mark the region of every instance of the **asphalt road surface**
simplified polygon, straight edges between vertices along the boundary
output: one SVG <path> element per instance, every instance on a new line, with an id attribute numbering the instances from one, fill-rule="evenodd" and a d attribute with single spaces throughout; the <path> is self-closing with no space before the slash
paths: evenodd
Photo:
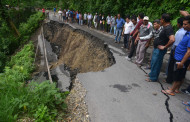
<path id="1" fill-rule="evenodd" d="M 182 103 L 182 101 L 190 100 L 189 96 L 182 94 L 178 94 L 175 96 L 167 96 L 160 92 L 162 89 L 161 84 L 165 89 L 168 84 L 148 82 L 145 81 L 146 77 L 145 76 L 146 72 L 149 73 L 149 71 L 144 71 L 136 66 L 135 64 L 125 59 L 127 53 L 121 49 L 122 44 L 114 44 L 114 36 L 100 32 L 93 29 L 90 29 L 85 26 L 80 26 L 76 24 L 71 25 L 75 27 L 91 33 L 101 39 L 105 41 L 109 46 L 111 51 L 112 51 L 116 61 L 116 64 L 102 71 L 96 72 L 91 72 L 78 74 L 77 76 L 80 81 L 87 91 L 86 102 L 88 106 L 89 114 L 92 122 L 173 122 L 190 122 L 190 114 L 185 111 L 185 107 Z M 54 17 L 51 13 L 49 17 L 53 20 L 58 21 L 58 16 Z"/>

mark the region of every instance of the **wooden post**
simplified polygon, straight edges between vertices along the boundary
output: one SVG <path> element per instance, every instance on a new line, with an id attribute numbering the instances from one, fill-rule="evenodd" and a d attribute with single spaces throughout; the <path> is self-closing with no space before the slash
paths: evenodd
<path id="1" fill-rule="evenodd" d="M 43 30 L 43 26 L 42 24 L 42 29 L 41 33 L 43 45 L 44 49 L 44 53 L 46 65 L 48 72 L 48 76 L 51 84 L 52 83 L 53 83 L 50 71 L 48 62 L 47 57 L 47 53 L 44 39 Z"/>

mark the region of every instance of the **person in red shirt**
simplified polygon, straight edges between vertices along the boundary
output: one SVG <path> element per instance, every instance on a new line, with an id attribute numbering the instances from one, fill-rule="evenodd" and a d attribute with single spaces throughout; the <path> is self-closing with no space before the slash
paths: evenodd
<path id="1" fill-rule="evenodd" d="M 127 58 L 128 60 L 132 60 L 131 59 L 134 53 L 136 48 L 136 44 L 134 43 L 140 28 L 140 27 L 143 23 L 144 14 L 142 13 L 141 13 L 138 15 L 139 21 L 134 29 L 130 34 L 131 37 L 132 35 L 132 42 L 130 43 L 132 43 L 131 47 L 130 52 Z"/>
<path id="2" fill-rule="evenodd" d="M 43 7 L 42 10 L 43 16 L 45 16 L 45 9 Z"/>

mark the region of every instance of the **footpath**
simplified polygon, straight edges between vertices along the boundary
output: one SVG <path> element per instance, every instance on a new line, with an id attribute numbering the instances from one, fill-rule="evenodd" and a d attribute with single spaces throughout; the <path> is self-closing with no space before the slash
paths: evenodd
<path id="1" fill-rule="evenodd" d="M 89 115 L 92 122 L 155 122 L 188 122 L 190 119 L 189 113 L 185 112 L 185 107 L 186 106 L 182 105 L 182 101 L 190 100 L 189 96 L 181 93 L 174 96 L 169 96 L 165 95 L 160 91 L 164 88 L 162 87 L 166 88 L 171 85 L 161 82 L 146 82 L 145 79 L 146 79 L 145 74 L 150 72 L 149 70 L 145 70 L 136 66 L 133 62 L 126 60 L 127 52 L 121 48 L 122 44 L 114 44 L 114 36 L 89 28 L 85 26 L 80 26 L 75 23 L 71 25 L 76 28 L 90 33 L 102 40 L 108 45 L 113 54 L 116 61 L 116 64 L 104 70 L 98 72 L 78 73 L 77 77 L 87 91 L 87 94 L 85 100 L 88 107 Z M 58 16 L 54 17 L 52 13 L 50 15 L 50 20 L 58 21 Z M 168 59 L 168 55 L 166 55 L 164 61 L 164 68 Z M 188 71 L 186 83 L 189 82 L 190 76 Z M 164 77 L 162 72 L 159 79 L 162 81 Z M 150 49 L 147 51 L 150 52 Z"/>

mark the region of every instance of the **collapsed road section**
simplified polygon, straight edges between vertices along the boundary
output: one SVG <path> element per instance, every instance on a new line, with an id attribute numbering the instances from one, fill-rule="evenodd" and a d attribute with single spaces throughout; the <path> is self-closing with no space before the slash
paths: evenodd
<path id="1" fill-rule="evenodd" d="M 51 21 L 50 22 L 45 24 L 44 27 L 44 35 L 47 40 L 51 43 L 53 50 L 58 56 L 58 60 L 56 63 L 52 63 L 53 67 L 55 67 L 59 65 L 64 63 L 65 64 L 73 69 L 77 69 L 82 73 L 92 71 L 99 71 L 103 70 L 108 67 L 109 67 L 115 63 L 115 61 L 113 55 L 106 44 L 104 44 L 104 41 L 99 39 L 95 37 L 89 33 L 78 29 L 74 29 L 70 26 L 67 24 L 61 24 L 57 22 Z"/>
<path id="2" fill-rule="evenodd" d="M 69 115 L 68 119 L 74 121 L 82 121 L 86 122 L 89 121 L 88 112 L 87 107 L 84 100 L 86 94 L 86 90 L 82 86 L 80 82 L 76 78 L 77 73 L 92 72 L 101 71 L 111 66 L 115 63 L 115 60 L 112 53 L 108 47 L 103 41 L 92 35 L 87 32 L 74 28 L 67 24 L 63 24 L 53 21 L 49 22 L 44 24 L 43 27 L 43 32 L 39 35 L 38 40 L 38 44 L 39 50 L 37 54 L 37 58 L 36 63 L 40 65 L 38 65 L 38 73 L 35 74 L 33 78 L 36 81 L 41 82 L 45 80 L 49 80 L 48 76 L 47 69 L 50 69 L 52 80 L 57 83 L 57 87 L 59 88 L 61 92 L 70 91 L 70 93 L 67 99 Z M 45 69 L 45 57 L 47 57 L 49 67 Z M 43 53 L 47 51 L 47 54 Z"/>

